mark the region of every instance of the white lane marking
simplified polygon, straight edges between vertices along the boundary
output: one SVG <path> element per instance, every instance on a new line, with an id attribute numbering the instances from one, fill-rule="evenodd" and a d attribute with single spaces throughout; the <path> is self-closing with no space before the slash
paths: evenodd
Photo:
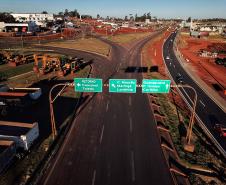
<path id="1" fill-rule="evenodd" d="M 135 180 L 135 168 L 134 157 L 134 153 L 135 152 L 131 151 L 131 167 L 132 179 L 133 183 Z"/>
<path id="2" fill-rule="evenodd" d="M 106 113 L 108 111 L 109 107 L 109 102 L 108 100 L 106 107 Z"/>
<path id="3" fill-rule="evenodd" d="M 200 99 L 199 101 L 203 106 L 204 108 L 205 106 L 205 105 Z"/>
<path id="4" fill-rule="evenodd" d="M 96 174 L 96 170 L 94 170 L 93 175 L 92 181 L 92 185 L 95 185 Z"/>
<path id="5" fill-rule="evenodd" d="M 129 97 L 129 106 L 133 105 L 132 104 L 132 100 L 130 95 Z"/>
<path id="6" fill-rule="evenodd" d="M 104 128 L 105 128 L 104 125 L 102 126 L 101 135 L 99 141 L 99 143 L 101 143 L 103 138 Z"/>
<path id="7" fill-rule="evenodd" d="M 130 128 L 130 129 L 131 134 L 133 130 L 132 119 L 133 118 L 129 118 L 129 122 L 130 126 L 129 124 Z"/>

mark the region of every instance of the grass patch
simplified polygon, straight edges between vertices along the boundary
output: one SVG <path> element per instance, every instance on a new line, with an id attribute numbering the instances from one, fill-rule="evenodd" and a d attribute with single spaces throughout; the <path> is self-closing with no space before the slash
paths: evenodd
<path id="1" fill-rule="evenodd" d="M 108 56 L 110 48 L 110 46 L 99 40 L 94 38 L 86 38 L 82 39 L 83 38 L 71 41 L 63 41 L 51 42 L 47 44 L 42 44 L 45 46 L 52 46 L 64 48 L 75 49 L 87 51 L 94 52 L 104 55 Z"/>
<path id="2" fill-rule="evenodd" d="M 149 33 L 134 33 L 132 34 L 121 34 L 114 36 L 108 36 L 107 38 L 112 41 L 114 42 L 123 44 L 135 41 L 145 37 L 151 34 Z"/>
<path id="3" fill-rule="evenodd" d="M 32 71 L 33 65 L 33 63 L 28 63 L 30 64 L 26 64 L 15 67 L 8 66 L 6 63 L 6 65 L 2 65 L 0 68 L 0 73 L 5 75 L 8 78 L 19 75 L 25 73 Z"/>

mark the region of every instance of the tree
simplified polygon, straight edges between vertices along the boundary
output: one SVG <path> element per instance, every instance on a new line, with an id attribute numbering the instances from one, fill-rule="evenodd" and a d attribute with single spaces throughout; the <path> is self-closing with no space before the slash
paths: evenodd
<path id="1" fill-rule="evenodd" d="M 125 16 L 124 21 L 128 21 L 128 16 Z"/>
<path id="2" fill-rule="evenodd" d="M 5 12 L 1 13 L 0 14 L 0 22 L 11 23 L 12 23 L 16 22 L 14 17 L 10 14 Z"/>
<path id="3" fill-rule="evenodd" d="M 68 9 L 65 9 L 64 14 L 66 16 L 70 15 L 69 14 L 69 13 Z"/>
<path id="4" fill-rule="evenodd" d="M 47 11 L 43 11 L 40 13 L 44 14 L 48 14 L 48 12 Z"/>
<path id="5" fill-rule="evenodd" d="M 190 16 L 187 20 L 187 22 L 191 22 L 191 18 Z"/>
<path id="6" fill-rule="evenodd" d="M 100 19 L 100 15 L 98 13 L 97 15 L 97 19 Z"/>
<path id="7" fill-rule="evenodd" d="M 81 15 L 81 18 L 84 19 L 92 19 L 92 16 L 90 15 Z"/>
<path id="8" fill-rule="evenodd" d="M 76 17 L 79 18 L 80 16 L 79 11 L 78 13 L 77 9 L 76 9 L 73 11 L 68 12 L 68 16 L 72 17 Z"/>
<path id="9" fill-rule="evenodd" d="M 137 12 L 135 15 L 135 21 L 139 21 L 137 19 L 138 17 Z"/>
<path id="10" fill-rule="evenodd" d="M 63 12 L 59 12 L 58 14 L 59 16 L 63 16 L 65 14 Z"/>
<path id="11" fill-rule="evenodd" d="M 151 15 L 150 12 L 146 14 L 148 15 L 146 16 L 148 20 L 149 18 L 151 21 Z"/>

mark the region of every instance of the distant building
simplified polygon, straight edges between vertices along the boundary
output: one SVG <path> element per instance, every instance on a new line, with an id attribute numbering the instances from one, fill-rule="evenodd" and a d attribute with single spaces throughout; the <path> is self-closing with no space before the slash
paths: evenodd
<path id="1" fill-rule="evenodd" d="M 39 22 L 44 22 L 53 21 L 54 19 L 53 14 L 48 14 L 32 13 L 14 13 L 10 14 L 15 18 L 16 21 L 21 22 L 30 22 L 30 21 L 38 23 Z"/>
<path id="2" fill-rule="evenodd" d="M 27 32 L 34 32 L 39 31 L 39 27 L 35 22 L 21 23 L 8 23 L 0 22 L 0 32 L 22 32 L 26 33 Z"/>

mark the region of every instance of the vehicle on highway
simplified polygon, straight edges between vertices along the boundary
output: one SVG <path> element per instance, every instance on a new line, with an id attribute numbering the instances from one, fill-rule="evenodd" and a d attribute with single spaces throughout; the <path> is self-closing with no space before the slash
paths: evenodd
<path id="1" fill-rule="evenodd" d="M 214 130 L 216 130 L 219 134 L 221 137 L 226 137 L 226 127 L 223 125 L 219 124 L 215 124 L 214 126 Z"/>
<path id="2" fill-rule="evenodd" d="M 184 80 L 181 74 L 179 72 L 176 77 L 176 82 L 182 84 L 184 84 Z"/>
<path id="3" fill-rule="evenodd" d="M 165 58 L 168 60 L 170 60 L 170 57 L 168 56 Z"/>
<path id="4" fill-rule="evenodd" d="M 226 137 L 226 127 L 220 123 L 218 119 L 217 120 L 216 116 L 211 114 L 210 116 L 209 114 L 209 117 L 210 121 L 213 126 L 213 129 L 217 132 L 218 132 L 221 137 Z"/>

